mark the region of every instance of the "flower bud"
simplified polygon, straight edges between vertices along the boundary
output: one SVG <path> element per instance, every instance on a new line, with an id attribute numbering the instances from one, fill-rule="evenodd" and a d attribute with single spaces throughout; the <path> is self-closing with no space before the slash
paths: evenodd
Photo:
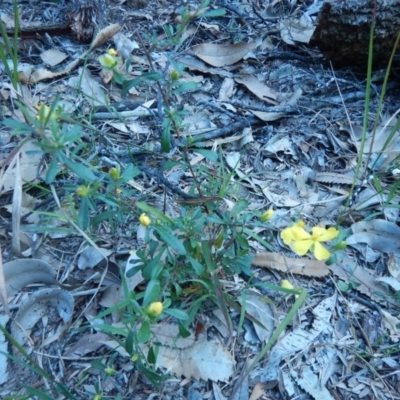
<path id="1" fill-rule="evenodd" d="M 342 241 L 335 246 L 335 247 L 337 250 L 341 250 L 345 249 L 347 245 L 346 241 Z"/>
<path id="2" fill-rule="evenodd" d="M 118 180 L 120 177 L 120 170 L 117 168 L 116 168 L 112 167 L 114 168 L 110 168 L 109 172 L 109 176 L 114 180 Z"/>
<path id="3" fill-rule="evenodd" d="M 148 226 L 151 224 L 151 220 L 150 219 L 146 214 L 147 213 L 142 213 L 139 218 L 139 220 L 140 224 L 147 227 Z"/>
<path id="4" fill-rule="evenodd" d="M 179 79 L 180 75 L 178 71 L 174 70 L 173 70 L 170 75 L 171 80 L 173 81 L 177 81 Z"/>
<path id="5" fill-rule="evenodd" d="M 103 68 L 109 69 L 113 69 L 117 64 L 117 61 L 115 57 L 109 54 L 104 54 L 100 56 L 99 55 L 98 59 Z"/>
<path id="6" fill-rule="evenodd" d="M 104 370 L 104 372 L 108 375 L 113 375 L 117 372 L 111 367 L 106 367 Z"/>
<path id="7" fill-rule="evenodd" d="M 78 187 L 77 187 L 75 191 L 76 195 L 80 197 L 85 197 L 89 194 L 89 190 L 86 186 L 82 185 Z"/>
<path id="8" fill-rule="evenodd" d="M 148 306 L 146 311 L 147 315 L 151 317 L 155 317 L 159 316 L 162 312 L 163 308 L 163 304 L 160 302 L 153 302 Z"/>
<path id="9" fill-rule="evenodd" d="M 111 47 L 108 51 L 108 54 L 112 56 L 116 56 L 118 54 L 116 50 L 112 48 Z"/>
<path id="10" fill-rule="evenodd" d="M 266 211 L 260 216 L 260 220 L 261 222 L 265 222 L 269 220 L 270 220 L 273 215 L 274 211 L 273 209 L 270 209 Z"/>

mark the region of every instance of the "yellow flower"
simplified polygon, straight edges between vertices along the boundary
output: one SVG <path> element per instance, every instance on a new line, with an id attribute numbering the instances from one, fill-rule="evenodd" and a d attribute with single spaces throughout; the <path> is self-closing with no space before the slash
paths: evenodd
<path id="1" fill-rule="evenodd" d="M 112 48 L 111 47 L 108 51 L 108 54 L 112 56 L 116 56 L 118 54 L 116 50 Z"/>
<path id="2" fill-rule="evenodd" d="M 149 315 L 151 317 L 156 317 L 160 315 L 163 309 L 163 304 L 160 302 L 154 302 L 150 304 L 147 309 L 147 315 Z"/>
<path id="3" fill-rule="evenodd" d="M 298 237 L 299 233 L 300 235 L 303 230 L 305 232 L 303 228 L 304 224 L 304 222 L 300 220 L 294 225 L 283 230 L 280 234 L 280 236 L 286 245 L 290 245 L 295 239 L 296 241 L 295 237 Z"/>
<path id="4" fill-rule="evenodd" d="M 260 221 L 262 222 L 266 222 L 266 221 L 270 220 L 274 213 L 274 211 L 273 209 L 269 209 L 263 213 L 260 217 Z"/>
<path id="5" fill-rule="evenodd" d="M 322 242 L 330 241 L 338 235 L 338 230 L 332 227 L 327 229 L 320 227 L 312 227 L 312 234 L 308 233 L 302 228 L 296 229 L 291 231 L 292 237 L 292 249 L 299 255 L 304 255 L 312 248 L 314 255 L 317 260 L 324 260 L 329 258 L 330 253 L 325 247 L 321 245 L 321 241 Z"/>
<path id="6" fill-rule="evenodd" d="M 147 213 L 142 213 L 139 218 L 140 225 L 141 223 L 142 225 L 147 227 L 148 226 L 151 224 L 151 220 L 150 219 L 146 214 Z"/>

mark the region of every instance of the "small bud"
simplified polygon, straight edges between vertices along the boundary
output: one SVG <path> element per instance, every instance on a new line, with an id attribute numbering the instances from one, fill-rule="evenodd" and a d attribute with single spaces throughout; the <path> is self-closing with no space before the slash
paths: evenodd
<path id="1" fill-rule="evenodd" d="M 99 56 L 98 59 L 103 68 L 109 69 L 113 69 L 117 64 L 117 59 L 113 56 L 109 54 L 106 54 Z"/>
<path id="2" fill-rule="evenodd" d="M 160 315 L 163 309 L 163 304 L 160 302 L 153 302 L 148 306 L 146 311 L 148 316 L 152 317 L 156 317 Z"/>
<path id="3" fill-rule="evenodd" d="M 102 398 L 101 394 L 96 394 L 93 398 L 93 400 L 101 400 Z"/>
<path id="4" fill-rule="evenodd" d="M 342 250 L 346 248 L 347 244 L 345 241 L 343 241 L 339 243 L 334 247 L 338 250 Z"/>
<path id="5" fill-rule="evenodd" d="M 118 188 L 116 190 L 116 194 L 119 195 L 122 193 L 122 190 Z"/>
<path id="6" fill-rule="evenodd" d="M 86 186 L 82 185 L 78 187 L 77 187 L 75 192 L 77 196 L 81 197 L 85 197 L 89 194 L 89 190 Z"/>
<path id="7" fill-rule="evenodd" d="M 178 71 L 174 70 L 173 70 L 170 75 L 171 80 L 173 81 L 177 81 L 179 79 L 180 75 Z"/>
<path id="8" fill-rule="evenodd" d="M 139 220 L 140 224 L 147 227 L 148 226 L 151 224 L 151 220 L 150 219 L 146 214 L 147 213 L 142 213 L 139 218 Z"/>
<path id="9" fill-rule="evenodd" d="M 120 170 L 117 168 L 116 168 L 112 167 L 114 168 L 110 168 L 109 172 L 109 176 L 114 180 L 118 180 L 120 177 Z"/>
<path id="10" fill-rule="evenodd" d="M 265 222 L 269 220 L 270 220 L 274 213 L 274 210 L 272 209 L 270 209 L 266 211 L 260 216 L 260 220 L 261 222 Z"/>
<path id="11" fill-rule="evenodd" d="M 114 375 L 116 371 L 111 367 L 106 367 L 104 370 L 104 372 L 108 375 Z"/>
<path id="12" fill-rule="evenodd" d="M 140 357 L 136 354 L 135 354 L 131 357 L 131 361 L 134 362 L 136 362 L 139 358 Z"/>
<path id="13" fill-rule="evenodd" d="M 112 56 L 116 56 L 118 54 L 116 50 L 112 48 L 111 47 L 108 51 L 108 54 Z"/>

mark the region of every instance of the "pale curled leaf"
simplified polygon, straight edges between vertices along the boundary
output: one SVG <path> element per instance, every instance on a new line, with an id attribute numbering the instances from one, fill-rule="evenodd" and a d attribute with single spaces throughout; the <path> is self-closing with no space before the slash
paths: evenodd
<path id="1" fill-rule="evenodd" d="M 256 96 L 260 99 L 264 101 L 273 100 L 278 100 L 278 94 L 272 89 L 252 75 L 239 75 L 234 77 L 235 81 L 244 85 Z"/>
<path id="2" fill-rule="evenodd" d="M 53 67 L 59 64 L 65 60 L 68 56 L 63 52 L 58 49 L 54 48 L 41 52 L 40 56 L 41 58 L 44 63 L 52 67 Z"/>
<path id="3" fill-rule="evenodd" d="M 315 399 L 322 400 L 334 400 L 334 398 L 329 392 L 325 386 L 321 385 L 320 378 L 313 372 L 309 366 L 303 366 L 300 373 L 293 371 L 292 376 L 302 389 L 303 389 Z"/>
<path id="4" fill-rule="evenodd" d="M 381 219 L 373 219 L 375 220 L 361 221 L 353 224 L 351 227 L 353 234 L 346 239 L 346 243 L 349 245 L 353 245 L 359 243 L 366 243 L 373 249 L 387 253 L 391 253 L 400 254 L 400 228 L 394 223 Z"/>
<path id="5" fill-rule="evenodd" d="M 63 358 L 77 360 L 89 353 L 97 351 L 100 347 L 104 345 L 104 341 L 108 340 L 108 335 L 100 332 L 101 333 L 86 334 L 79 339 L 76 343 L 66 349 L 63 355 Z"/>
<path id="6" fill-rule="evenodd" d="M 265 253 L 259 253 L 255 254 L 252 260 L 252 265 L 277 270 L 282 272 L 299 274 L 307 276 L 312 276 L 317 277 L 326 276 L 329 272 L 329 270 L 325 263 L 321 261 L 313 260 L 302 258 L 290 258 L 274 252 L 269 252 Z"/>
<path id="7" fill-rule="evenodd" d="M 271 306 L 266 302 L 264 297 L 255 292 L 251 291 L 245 291 L 245 306 L 246 314 L 251 316 L 257 321 L 261 323 L 266 329 L 255 323 L 253 323 L 254 328 L 259 339 L 263 343 L 267 342 L 271 336 L 273 332 L 274 326 L 274 322 L 275 318 Z M 238 300 L 241 304 L 243 306 L 241 299 L 240 297 Z"/>
<path id="8" fill-rule="evenodd" d="M 344 254 L 342 259 L 328 267 L 337 277 L 346 282 L 353 281 L 359 284 L 354 289 L 368 296 L 372 299 L 381 303 L 385 304 L 389 303 L 397 308 L 398 304 L 397 302 L 391 298 L 390 293 L 384 286 L 377 283 L 372 273 L 367 269 L 363 268 L 345 253 Z"/>
<path id="9" fill-rule="evenodd" d="M 15 294 L 27 285 L 41 282 L 51 284 L 56 284 L 56 273 L 50 265 L 38 259 L 17 259 L 3 265 L 4 275 L 8 297 L 12 296 Z"/>
<path id="10" fill-rule="evenodd" d="M 36 179 L 37 170 L 42 158 L 42 153 L 38 146 L 34 142 L 33 140 L 27 140 L 20 150 L 9 164 L 2 177 L 0 190 L 4 193 L 14 189 L 17 178 L 17 169 L 16 165 L 17 157 L 19 157 L 20 167 L 20 171 L 19 173 L 21 178 L 24 183 L 31 182 Z"/>
<path id="11" fill-rule="evenodd" d="M 193 50 L 195 55 L 202 60 L 211 65 L 215 67 L 221 67 L 230 65 L 234 64 L 239 61 L 248 53 L 256 48 L 257 46 L 256 42 L 242 42 L 235 44 L 226 46 L 217 44 L 209 43 L 204 43 L 194 46 Z"/>
<path id="12" fill-rule="evenodd" d="M 21 345 L 24 344 L 25 332 L 29 335 L 32 329 L 35 325 L 44 315 L 49 313 L 49 307 L 56 309 L 65 324 L 71 320 L 74 306 L 74 300 L 71 294 L 64 290 L 57 288 L 51 288 L 49 289 L 42 289 L 28 296 L 23 300 L 21 301 L 19 310 L 14 320 L 11 325 L 11 331 L 13 336 Z"/>
<path id="13" fill-rule="evenodd" d="M 321 334 L 330 335 L 333 330 L 330 321 L 336 302 L 336 294 L 321 301 L 313 310 L 313 314 L 315 318 L 312 326 L 310 330 L 304 323 L 290 332 L 285 336 L 281 338 L 271 351 L 267 364 L 263 369 L 260 381 L 266 383 L 267 387 L 273 387 L 278 383 L 279 369 L 279 365 L 282 360 L 290 355 L 300 352 L 305 352 Z"/>

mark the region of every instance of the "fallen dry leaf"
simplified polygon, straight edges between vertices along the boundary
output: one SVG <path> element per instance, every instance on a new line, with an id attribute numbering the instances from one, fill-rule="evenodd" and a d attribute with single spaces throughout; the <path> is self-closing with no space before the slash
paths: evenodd
<path id="1" fill-rule="evenodd" d="M 288 273 L 302 274 L 301 275 L 318 277 L 325 276 L 329 273 L 329 269 L 324 262 L 320 261 L 303 258 L 289 258 L 278 253 L 270 252 L 262 253 L 255 254 L 252 261 L 252 265 L 260 267 L 268 268 Z"/>
<path id="2" fill-rule="evenodd" d="M 204 43 L 194 46 L 193 50 L 195 55 L 202 60 L 207 63 L 215 67 L 221 67 L 230 65 L 234 64 L 243 58 L 246 54 L 255 49 L 258 45 L 254 42 L 242 42 L 237 44 L 229 45 L 222 45 L 210 43 Z"/>

